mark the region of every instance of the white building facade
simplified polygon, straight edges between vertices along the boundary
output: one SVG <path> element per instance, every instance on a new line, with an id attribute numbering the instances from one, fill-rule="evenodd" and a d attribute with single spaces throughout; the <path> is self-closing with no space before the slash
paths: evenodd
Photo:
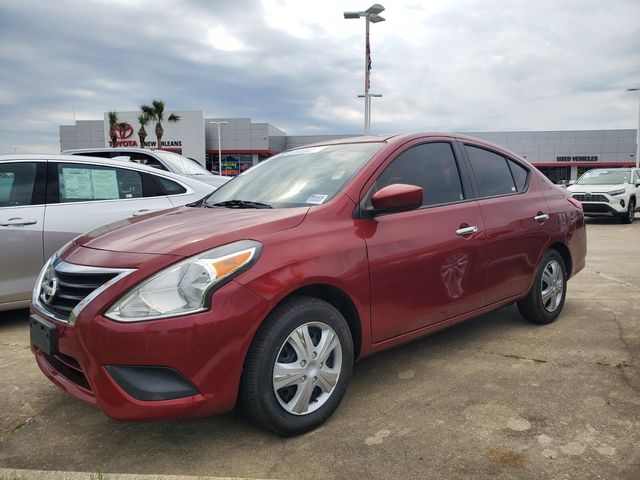
<path id="1" fill-rule="evenodd" d="M 203 111 L 167 111 L 166 116 L 173 112 L 180 116 L 180 121 L 175 123 L 163 122 L 164 134 L 161 148 L 179 153 L 194 159 L 212 171 L 218 171 L 218 147 L 222 152 L 222 175 L 236 175 L 262 160 L 287 149 L 332 139 L 353 137 L 358 135 L 293 136 L 269 123 L 255 123 L 249 118 L 205 118 Z M 548 131 L 463 132 L 502 146 L 527 159 L 556 183 L 574 180 L 587 169 L 598 167 L 629 167 L 635 165 L 636 129 L 618 130 Z M 103 147 L 110 145 L 108 116 L 105 112 L 103 120 L 77 121 L 75 125 L 60 126 L 60 149 Z M 139 112 L 118 112 L 119 122 L 126 122 L 129 126 L 118 130 L 118 146 L 140 146 L 138 135 L 139 125 L 136 118 Z M 146 126 L 147 136 L 144 147 L 157 148 L 154 122 Z M 216 122 L 222 122 L 219 140 Z"/>

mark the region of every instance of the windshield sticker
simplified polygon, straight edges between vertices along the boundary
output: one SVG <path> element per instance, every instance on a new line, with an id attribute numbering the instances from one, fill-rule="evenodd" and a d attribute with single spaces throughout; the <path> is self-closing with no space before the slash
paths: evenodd
<path id="1" fill-rule="evenodd" d="M 321 204 L 327 199 L 328 195 L 316 194 L 312 194 L 306 201 L 307 204 Z"/>
<path id="2" fill-rule="evenodd" d="M 345 173 L 345 170 L 338 170 L 332 175 L 331 180 L 341 180 Z"/>

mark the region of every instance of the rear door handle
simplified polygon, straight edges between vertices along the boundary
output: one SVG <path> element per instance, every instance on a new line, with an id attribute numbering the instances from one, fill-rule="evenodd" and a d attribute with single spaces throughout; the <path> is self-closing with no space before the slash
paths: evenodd
<path id="1" fill-rule="evenodd" d="M 549 214 L 538 212 L 538 213 L 534 218 L 537 222 L 542 223 L 547 220 L 549 219 Z"/>
<path id="2" fill-rule="evenodd" d="M 37 223 L 37 219 L 26 219 L 18 217 L 13 217 L 15 218 L 10 218 L 7 220 L 0 221 L 0 226 L 20 226 L 33 225 Z"/>
<path id="3" fill-rule="evenodd" d="M 456 230 L 456 235 L 461 236 L 466 236 L 471 235 L 478 232 L 478 227 L 474 226 L 466 226 L 468 227 L 463 227 Z"/>
<path id="4" fill-rule="evenodd" d="M 144 215 L 151 212 L 153 210 L 147 209 L 140 209 L 142 210 L 135 211 L 133 212 L 133 216 L 137 216 Z"/>

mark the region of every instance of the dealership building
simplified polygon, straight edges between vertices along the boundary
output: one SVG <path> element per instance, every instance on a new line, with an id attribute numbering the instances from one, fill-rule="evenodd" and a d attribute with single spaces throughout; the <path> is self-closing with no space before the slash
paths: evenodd
<path id="1" fill-rule="evenodd" d="M 290 135 L 270 123 L 255 123 L 249 118 L 205 118 L 204 111 L 172 111 L 181 117 L 176 123 L 163 122 L 162 148 L 173 151 L 194 159 L 214 172 L 218 172 L 218 148 L 222 153 L 222 175 L 234 175 L 267 158 L 284 150 L 326 140 L 353 137 L 359 134 L 303 136 Z M 599 167 L 628 167 L 635 166 L 636 130 L 632 129 L 614 130 L 469 132 L 464 133 L 502 146 L 525 158 L 556 183 L 575 179 L 587 169 Z M 108 117 L 106 112 L 102 120 L 77 120 L 74 125 L 60 125 L 60 149 L 91 148 L 110 146 Z M 140 147 L 138 132 L 140 127 L 136 119 L 139 111 L 118 112 L 119 121 L 129 125 L 118 130 L 117 146 Z M 146 126 L 147 135 L 144 147 L 156 149 L 155 122 Z M 218 135 L 218 126 L 216 122 L 220 122 L 220 146 Z"/>

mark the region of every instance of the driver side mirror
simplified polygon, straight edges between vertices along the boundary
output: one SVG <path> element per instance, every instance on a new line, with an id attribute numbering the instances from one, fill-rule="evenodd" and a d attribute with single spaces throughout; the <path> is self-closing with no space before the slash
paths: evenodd
<path id="1" fill-rule="evenodd" d="M 406 211 L 418 208 L 422 205 L 423 199 L 423 189 L 419 186 L 404 184 L 393 184 L 382 188 L 371 197 L 371 203 L 375 211 L 372 213 L 382 213 Z"/>

